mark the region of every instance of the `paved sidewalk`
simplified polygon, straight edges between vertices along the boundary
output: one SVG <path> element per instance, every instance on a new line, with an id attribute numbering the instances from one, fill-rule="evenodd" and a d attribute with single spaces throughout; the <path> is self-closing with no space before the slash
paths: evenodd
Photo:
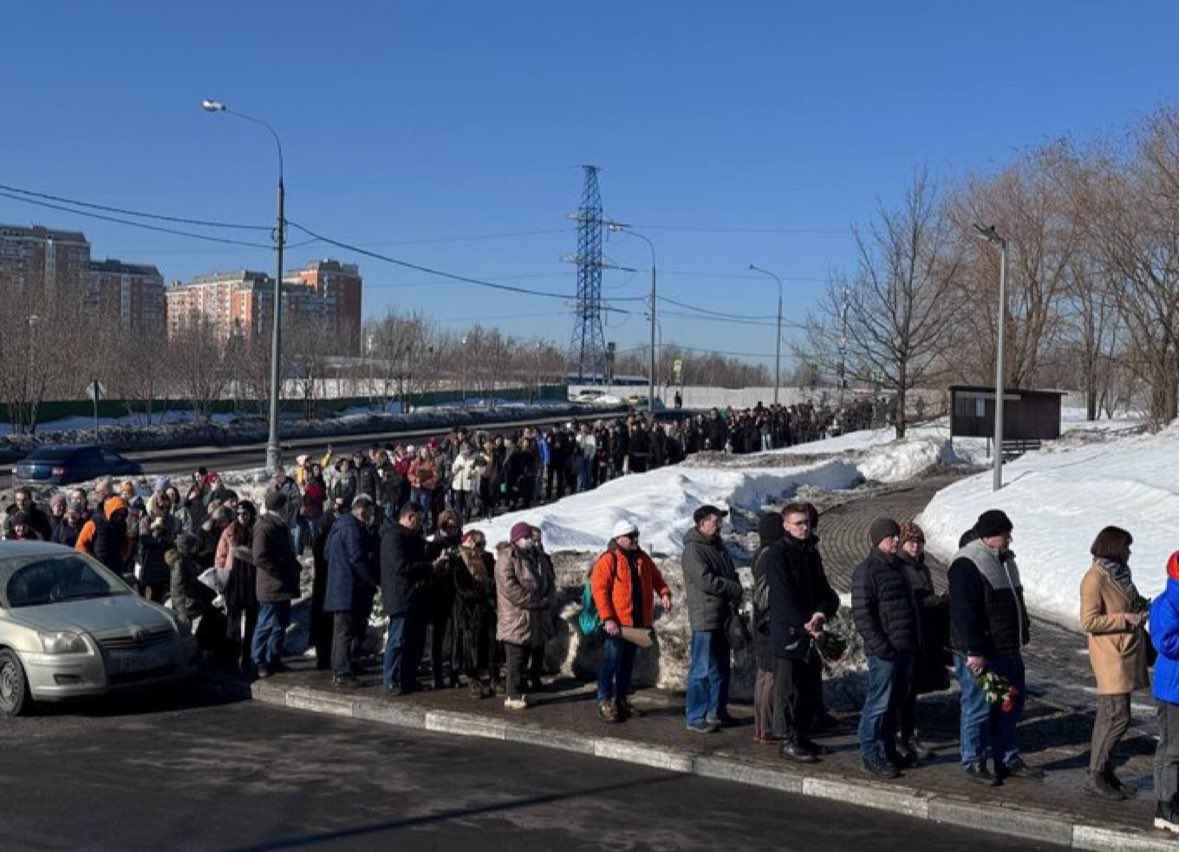
<path id="1" fill-rule="evenodd" d="M 280 674 L 241 688 L 257 700 L 286 707 L 371 721 L 375 723 L 543 746 L 818 797 L 1041 842 L 1088 849 L 1175 849 L 1177 841 L 1149 827 L 1154 805 L 1149 792 L 1125 803 L 1107 803 L 1080 792 L 1089 721 L 1041 705 L 1032 708 L 1022 730 L 1030 761 L 1049 769 L 1046 781 L 1010 780 L 999 788 L 978 787 L 965 778 L 958 767 L 955 743 L 957 712 L 951 701 L 924 702 L 921 711 L 938 757 L 892 783 L 874 780 L 860 770 L 853 715 L 842 719 L 842 731 L 819 740 L 833 750 L 817 764 L 804 768 L 779 760 L 774 747 L 753 743 L 750 708 L 739 706 L 732 708 L 742 724 L 708 736 L 685 731 L 681 697 L 648 690 L 634 697 L 645 717 L 607 726 L 597 719 L 593 687 L 573 681 L 552 682 L 527 711 L 507 711 L 501 699 L 473 700 L 461 689 L 422 692 L 409 697 L 387 698 L 374 673 L 360 689 L 333 689 L 328 673 L 311 669 Z M 1154 744 L 1133 741 L 1126 746 L 1146 759 Z"/>

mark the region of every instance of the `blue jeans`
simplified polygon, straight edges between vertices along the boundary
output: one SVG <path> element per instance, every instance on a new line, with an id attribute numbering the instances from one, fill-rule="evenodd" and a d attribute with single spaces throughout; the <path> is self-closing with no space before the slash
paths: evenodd
<path id="1" fill-rule="evenodd" d="M 597 697 L 599 702 L 614 700 L 619 701 L 625 700 L 630 690 L 631 679 L 637 646 L 619 636 L 606 635 L 603 658 L 598 676 Z"/>
<path id="2" fill-rule="evenodd" d="M 404 691 L 412 691 L 417 685 L 417 675 L 423 652 L 426 623 L 419 616 L 403 615 L 390 617 L 386 643 L 383 658 L 383 682 L 386 687 L 398 686 Z"/>
<path id="3" fill-rule="evenodd" d="M 251 656 L 255 667 L 271 669 L 280 664 L 284 647 L 286 629 L 291 619 L 291 601 L 259 602 L 258 618 L 251 646 Z"/>
<path id="4" fill-rule="evenodd" d="M 409 501 L 419 506 L 424 513 L 422 527 L 423 530 L 429 530 L 431 526 L 432 505 L 433 491 L 419 488 L 411 488 L 410 497 Z"/>
<path id="5" fill-rule="evenodd" d="M 723 629 L 692 631 L 685 711 L 688 724 L 702 724 L 709 718 L 725 718 L 728 714 L 727 708 L 730 677 L 730 648 Z"/>
<path id="6" fill-rule="evenodd" d="M 895 740 L 898 718 L 911 690 L 915 663 L 915 653 L 907 651 L 896 651 L 892 660 L 886 660 L 870 653 L 868 657 L 868 688 L 858 730 L 861 759 L 871 762 L 891 762 L 896 756 Z"/>
<path id="7" fill-rule="evenodd" d="M 1022 715 L 1026 691 L 1024 666 L 1020 652 L 990 655 L 986 657 L 986 667 L 1008 679 L 1017 690 L 1011 711 L 1004 713 L 999 705 L 989 705 L 982 690 L 967 667 L 965 657 L 955 651 L 954 656 L 956 673 L 961 686 L 960 739 L 961 763 L 966 764 L 986 761 L 988 746 L 996 767 L 1009 765 L 1020 755 L 1015 741 L 1016 727 Z"/>

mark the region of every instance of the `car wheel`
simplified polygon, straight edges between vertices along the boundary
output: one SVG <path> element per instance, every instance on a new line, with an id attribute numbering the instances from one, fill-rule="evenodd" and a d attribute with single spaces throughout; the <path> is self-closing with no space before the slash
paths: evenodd
<path id="1" fill-rule="evenodd" d="M 25 714 L 31 709 L 33 702 L 30 696 L 26 675 L 16 654 L 11 650 L 5 649 L 0 652 L 0 714 L 7 716 L 17 716 Z"/>

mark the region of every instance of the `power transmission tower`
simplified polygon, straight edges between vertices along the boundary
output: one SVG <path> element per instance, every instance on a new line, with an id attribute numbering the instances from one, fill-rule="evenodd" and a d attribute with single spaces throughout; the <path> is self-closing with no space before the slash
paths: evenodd
<path id="1" fill-rule="evenodd" d="M 577 266 L 577 291 L 573 334 L 567 358 L 566 372 L 580 383 L 605 383 L 607 368 L 605 343 L 602 318 L 602 208 L 596 166 L 585 165 L 585 178 L 580 207 L 569 217 L 578 222 L 578 239 L 577 254 L 571 259 Z"/>

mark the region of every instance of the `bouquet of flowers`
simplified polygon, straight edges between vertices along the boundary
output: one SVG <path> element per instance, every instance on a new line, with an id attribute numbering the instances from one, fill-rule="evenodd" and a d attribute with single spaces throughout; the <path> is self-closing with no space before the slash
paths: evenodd
<path id="1" fill-rule="evenodd" d="M 998 704 L 1002 712 L 1007 713 L 1014 709 L 1014 701 L 1019 692 L 1008 679 L 994 671 L 986 670 L 975 677 L 976 684 L 983 692 L 989 704 L 993 705 Z"/>

